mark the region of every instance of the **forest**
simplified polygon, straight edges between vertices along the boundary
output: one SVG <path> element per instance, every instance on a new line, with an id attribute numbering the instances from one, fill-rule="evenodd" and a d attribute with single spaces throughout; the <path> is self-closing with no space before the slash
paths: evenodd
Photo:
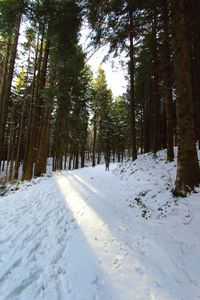
<path id="1" fill-rule="evenodd" d="M 16 0 L 0 0 L 0 300 L 200 300 L 200 93 L 200 0 Z M 121 69 L 127 86 L 117 95 L 114 88 L 123 86 L 119 78 L 111 85 L 111 79 L 119 77 Z M 95 62 L 98 67 L 95 72 L 91 60 L 97 60 L 97 52 L 101 60 Z M 113 71 L 109 73 L 107 66 L 114 65 Z"/>
<path id="2" fill-rule="evenodd" d="M 178 165 L 174 195 L 185 195 L 200 183 L 199 167 L 196 146 L 200 138 L 200 27 L 198 23 L 200 15 L 200 5 L 199 1 L 176 0 L 126 1 L 115 0 L 111 1 L 97 1 L 43 0 L 39 1 L 23 0 L 2 0 L 0 6 L 0 152 L 1 173 L 5 170 L 2 181 L 29 180 L 46 172 L 47 158 L 51 156 L 53 170 L 71 169 L 84 167 L 86 160 L 92 160 L 93 167 L 99 163 L 102 153 L 107 153 L 111 159 L 121 161 L 126 154 L 135 161 L 138 154 L 150 152 L 155 156 L 158 150 L 167 148 L 167 161 L 174 160 L 174 146 L 178 146 Z M 123 51 L 127 58 L 126 64 L 128 85 L 126 93 L 114 98 L 106 82 L 105 72 L 100 65 L 96 79 L 87 64 L 87 57 L 79 43 L 80 31 L 84 21 L 90 29 L 90 43 L 95 49 L 105 44 L 109 45 L 108 56 L 116 57 Z M 20 166 L 22 170 L 19 174 Z"/>

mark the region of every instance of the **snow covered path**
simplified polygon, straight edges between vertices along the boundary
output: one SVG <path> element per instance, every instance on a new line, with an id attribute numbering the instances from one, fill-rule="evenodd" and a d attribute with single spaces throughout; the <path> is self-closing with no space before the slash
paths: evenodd
<path id="1" fill-rule="evenodd" d="M 186 236 L 197 235 L 196 241 L 185 241 L 181 230 L 174 235 L 175 225 L 160 220 L 152 222 L 141 218 L 135 218 L 127 202 L 131 192 L 127 182 L 123 181 L 109 172 L 104 172 L 104 165 L 75 171 L 58 173 L 49 178 L 44 178 L 38 183 L 8 196 L 0 198 L 0 300 L 8 299 L 83 300 L 151 300 L 155 299 L 168 300 L 200 299 L 200 259 L 198 239 L 200 235 L 195 232 L 193 227 L 186 228 Z M 194 219 L 199 216 L 192 215 Z"/>

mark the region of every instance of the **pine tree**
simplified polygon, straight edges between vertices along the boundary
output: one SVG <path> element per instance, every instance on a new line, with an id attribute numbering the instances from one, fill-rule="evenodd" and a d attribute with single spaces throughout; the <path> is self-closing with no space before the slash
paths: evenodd
<path id="1" fill-rule="evenodd" d="M 117 156 L 118 162 L 120 162 L 125 154 L 126 150 L 130 148 L 130 133 L 131 129 L 129 125 L 129 120 L 128 115 L 129 111 L 128 107 L 128 103 L 126 99 L 125 94 L 124 96 L 120 96 L 115 99 L 112 105 L 113 106 L 112 111 L 114 127 L 113 130 L 112 143 L 113 159 L 115 159 L 115 153 Z"/>
<path id="2" fill-rule="evenodd" d="M 112 115 L 111 117 L 112 109 L 112 92 L 108 89 L 104 70 L 100 65 L 99 67 L 97 77 L 94 81 L 93 88 L 93 99 L 91 103 L 91 108 L 93 116 L 92 115 L 93 133 L 93 166 L 97 165 L 96 164 L 96 151 L 99 155 L 98 163 L 100 160 L 101 152 L 107 153 L 110 157 L 111 148 L 112 130 Z"/>

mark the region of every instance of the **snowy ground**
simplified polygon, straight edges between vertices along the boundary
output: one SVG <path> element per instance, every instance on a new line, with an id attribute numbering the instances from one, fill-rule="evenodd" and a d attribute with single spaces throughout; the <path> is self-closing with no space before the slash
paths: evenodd
<path id="1" fill-rule="evenodd" d="M 187 198 L 175 201 L 170 192 L 173 184 L 175 173 L 175 163 L 165 164 L 165 152 L 160 152 L 157 160 L 153 159 L 149 154 L 140 156 L 135 163 L 127 162 L 119 165 L 113 163 L 111 172 L 105 172 L 103 165 L 92 168 L 56 173 L 52 176 L 34 180 L 30 183 L 24 183 L 19 190 L 0 198 L 0 299 L 49 300 L 151 300 L 193 300 L 200 299 L 200 203 L 199 190 Z"/>

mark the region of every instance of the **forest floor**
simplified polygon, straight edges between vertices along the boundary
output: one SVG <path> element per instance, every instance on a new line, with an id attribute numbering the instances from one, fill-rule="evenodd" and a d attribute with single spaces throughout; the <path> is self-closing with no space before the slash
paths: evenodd
<path id="1" fill-rule="evenodd" d="M 170 163 L 165 163 L 165 152 L 161 150 L 157 159 L 153 159 L 150 154 L 142 155 L 134 163 L 129 161 L 119 164 L 111 164 L 111 170 L 106 173 L 103 164 L 94 168 L 90 167 L 73 171 L 58 172 L 48 176 L 20 184 L 18 191 L 11 191 L 6 195 L 0 198 L 0 299 L 49 300 L 186 300 L 200 300 L 200 189 L 183 199 L 176 199 L 172 197 L 171 192 L 175 176 L 176 166 L 174 162 Z"/>

